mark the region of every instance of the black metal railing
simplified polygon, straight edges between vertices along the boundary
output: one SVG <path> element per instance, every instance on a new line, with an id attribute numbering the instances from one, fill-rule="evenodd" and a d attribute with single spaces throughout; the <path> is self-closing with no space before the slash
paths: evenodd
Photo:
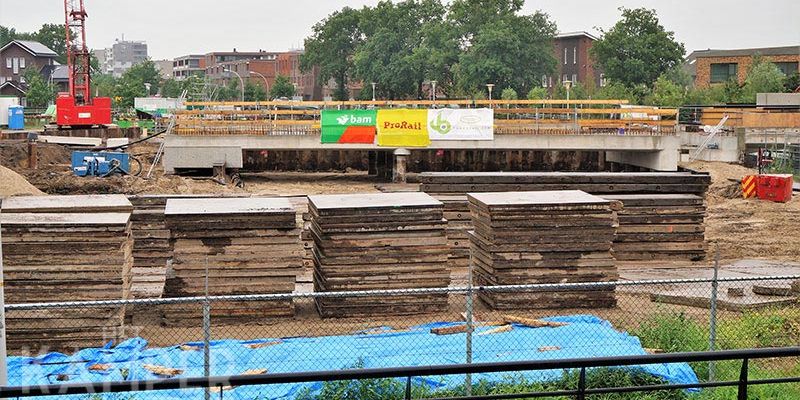
<path id="1" fill-rule="evenodd" d="M 217 388 L 221 390 L 226 387 L 336 381 L 371 379 L 404 378 L 406 382 L 405 399 L 412 399 L 411 382 L 413 377 L 424 377 L 486 373 L 556 370 L 579 370 L 577 389 L 568 390 L 441 398 L 436 400 L 463 399 L 495 400 L 561 396 L 573 396 L 580 400 L 589 395 L 620 393 L 628 393 L 726 387 L 737 387 L 738 399 L 746 400 L 749 386 L 757 385 L 795 383 L 800 382 L 800 376 L 749 380 L 749 361 L 757 359 L 800 357 L 800 347 L 756 349 L 624 356 L 572 359 L 425 366 L 286 373 L 272 373 L 256 375 L 241 375 L 106 382 L 76 383 L 45 385 L 0 387 L 0 398 L 133 392 L 184 389 Z M 587 387 L 586 373 L 588 368 L 636 366 L 669 363 L 733 361 L 742 360 L 740 374 L 738 380 L 690 383 L 596 388 Z"/>

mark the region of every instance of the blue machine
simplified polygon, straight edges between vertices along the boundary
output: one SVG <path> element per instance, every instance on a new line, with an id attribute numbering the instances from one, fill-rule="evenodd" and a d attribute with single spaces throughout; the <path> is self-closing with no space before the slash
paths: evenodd
<path id="1" fill-rule="evenodd" d="M 24 109 L 22 106 L 18 106 L 8 106 L 8 128 L 12 130 L 24 130 Z"/>
<path id="2" fill-rule="evenodd" d="M 122 174 L 130 174 L 130 157 L 128 153 L 112 152 L 98 152 L 74 151 L 72 154 L 72 170 L 76 176 L 95 176 L 102 177 L 117 173 Z"/>

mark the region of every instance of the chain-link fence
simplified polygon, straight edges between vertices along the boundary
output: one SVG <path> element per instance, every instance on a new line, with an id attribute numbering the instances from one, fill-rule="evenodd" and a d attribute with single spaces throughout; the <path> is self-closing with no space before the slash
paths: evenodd
<path id="1" fill-rule="evenodd" d="M 6 305 L 10 385 L 27 385 L 329 370 L 631 355 L 651 353 L 794 346 L 800 342 L 800 311 L 797 307 L 798 276 L 742 277 L 506 286 L 472 286 L 469 276 L 464 285 L 446 288 L 350 292 L 305 293 L 68 303 Z M 569 370 L 515 374 L 487 374 L 414 380 L 414 398 L 471 393 L 494 393 L 524 387 L 572 385 L 577 378 Z M 388 398 L 405 385 L 400 380 L 381 380 L 213 389 L 212 396 L 234 398 Z M 639 368 L 591 371 L 589 378 L 599 382 L 675 383 L 730 379 L 739 375 L 740 362 L 723 362 L 712 365 L 708 363 L 656 365 Z M 798 359 L 753 361 L 750 374 L 759 378 L 799 374 Z M 124 398 L 201 398 L 204 391 L 141 392 Z M 294 311 L 292 317 L 271 317 L 261 311 L 290 306 Z M 784 388 L 776 384 L 775 394 L 799 396 L 798 387 Z M 333 318 L 319 310 L 344 305 Z M 382 306 L 379 313 L 364 312 L 377 304 Z M 432 304 L 428 309 L 405 305 Z M 676 392 L 675 396 L 687 396 L 691 393 Z"/>

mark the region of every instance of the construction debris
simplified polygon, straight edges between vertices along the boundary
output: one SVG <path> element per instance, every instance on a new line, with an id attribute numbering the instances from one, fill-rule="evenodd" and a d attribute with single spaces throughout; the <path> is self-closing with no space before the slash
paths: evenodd
<path id="1" fill-rule="evenodd" d="M 175 368 L 171 368 L 157 365 L 147 364 L 143 364 L 142 368 L 162 378 L 170 378 L 182 374 L 183 370 Z"/>
<path id="2" fill-rule="evenodd" d="M 167 273 L 165 297 L 205 296 L 207 276 L 208 295 L 236 295 L 290 293 L 295 290 L 296 276 L 301 265 L 301 247 L 294 209 L 287 199 L 280 198 L 198 198 L 194 199 L 168 199 L 165 211 L 166 221 L 174 242 L 173 263 Z M 215 302 L 211 315 L 215 321 L 228 322 L 274 317 L 290 317 L 294 315 L 294 304 L 288 299 L 252 302 Z M 202 315 L 201 310 L 194 305 L 177 304 L 164 306 L 166 322 L 170 324 L 196 323 Z"/>
<path id="3" fill-rule="evenodd" d="M 442 203 L 423 193 L 379 193 L 375 194 L 309 196 L 309 213 L 311 217 L 311 234 L 314 240 L 315 292 L 332 292 L 358 290 L 405 289 L 436 287 L 448 287 L 450 280 L 447 259 L 448 252 L 444 228 L 446 223 L 442 218 Z M 362 316 L 412 314 L 443 311 L 447 306 L 447 294 L 417 294 L 406 296 L 379 296 L 338 298 L 328 297 L 315 299 L 322 317 Z"/>
<path id="4" fill-rule="evenodd" d="M 590 282 L 607 282 L 616 280 L 618 275 L 611 249 L 617 222 L 610 201 L 579 191 L 546 191 L 533 192 L 469 193 L 468 197 L 475 231 L 470 236 L 475 283 L 482 286 Z M 584 290 L 550 292 L 510 291 L 480 291 L 478 296 L 494 309 L 591 308 L 613 307 L 616 303 L 613 287 Z"/>
<path id="5" fill-rule="evenodd" d="M 538 319 L 533 319 L 521 317 L 510 315 L 504 315 L 503 319 L 505 323 L 512 324 L 510 323 L 521 325 L 532 328 L 540 328 L 545 327 L 554 328 L 561 327 L 569 325 L 568 323 L 549 321 Z"/>
<path id="6" fill-rule="evenodd" d="M 457 325 L 446 327 L 441 327 L 431 328 L 430 333 L 438 335 L 449 335 L 454 334 L 463 333 L 467 332 L 467 325 L 463 324 L 461 325 Z"/>
<path id="7" fill-rule="evenodd" d="M 509 324 L 510 325 L 505 325 L 484 331 L 478 334 L 478 336 L 482 336 L 501 333 L 508 332 L 513 330 L 513 326 Z"/>

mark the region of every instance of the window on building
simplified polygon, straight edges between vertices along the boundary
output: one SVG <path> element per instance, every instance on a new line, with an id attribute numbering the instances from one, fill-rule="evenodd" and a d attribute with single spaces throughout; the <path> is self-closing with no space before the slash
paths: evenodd
<path id="1" fill-rule="evenodd" d="M 568 52 L 567 48 L 564 48 L 564 62 L 565 66 L 567 64 L 567 60 Z"/>
<path id="2" fill-rule="evenodd" d="M 20 68 L 26 68 L 26 60 L 23 56 L 23 58 L 20 58 Z"/>
<path id="3" fill-rule="evenodd" d="M 577 74 L 573 74 L 572 77 L 572 79 L 573 85 L 577 83 Z"/>
<path id="4" fill-rule="evenodd" d="M 548 79 L 547 75 L 543 75 L 542 77 L 541 84 L 542 82 L 542 87 L 546 88 L 548 85 Z"/>
<path id="5" fill-rule="evenodd" d="M 552 89 L 553 85 L 553 79 L 551 75 L 548 79 L 549 79 L 549 87 L 551 87 Z"/>
<path id="6" fill-rule="evenodd" d="M 6 58 L 6 68 L 12 68 L 12 60 L 9 56 L 9 58 Z"/>
<path id="7" fill-rule="evenodd" d="M 573 64 L 577 64 L 577 47 L 573 47 Z"/>
<path id="8" fill-rule="evenodd" d="M 16 58 L 16 57 L 12 59 L 13 65 L 13 74 L 19 74 L 19 58 Z"/>
<path id="9" fill-rule="evenodd" d="M 562 78 L 562 83 L 564 83 L 568 81 L 568 79 L 569 79 L 567 74 L 564 74 Z"/>
<path id="10" fill-rule="evenodd" d="M 711 66 L 710 83 L 720 83 L 725 82 L 731 79 L 736 79 L 738 75 L 738 63 L 712 63 Z"/>
<path id="11" fill-rule="evenodd" d="M 777 62 L 773 64 L 785 75 L 790 76 L 798 73 L 798 69 L 799 63 L 797 62 Z"/>

